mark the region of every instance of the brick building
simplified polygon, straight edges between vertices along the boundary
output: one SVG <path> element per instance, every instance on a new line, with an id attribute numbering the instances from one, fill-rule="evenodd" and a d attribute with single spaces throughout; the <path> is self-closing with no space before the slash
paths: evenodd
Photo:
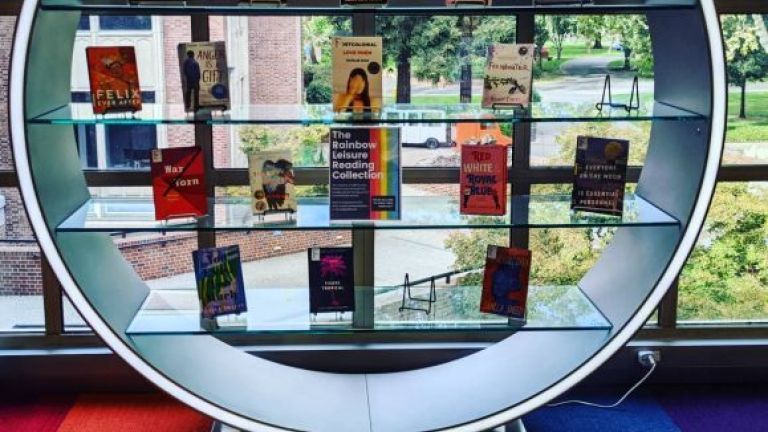
<path id="1" fill-rule="evenodd" d="M 296 17 L 210 17 L 210 40 L 226 40 L 233 106 L 248 104 L 283 104 L 300 103 L 302 99 L 301 19 Z M 181 104 L 182 98 L 177 51 L 177 44 L 191 40 L 190 17 L 111 17 L 83 16 L 76 38 L 72 90 L 74 102 L 86 100 L 89 90 L 84 52 L 87 45 L 132 45 L 136 47 L 140 78 L 146 103 Z M 84 168 L 104 170 L 147 170 L 147 163 L 126 158 L 126 149 L 185 146 L 194 144 L 193 126 L 98 126 L 76 126 L 78 148 Z M 5 198 L 0 229 L 0 295 L 41 295 L 40 252 L 27 222 L 18 190 L 4 187 L 0 193 Z M 191 271 L 191 251 L 197 247 L 195 233 L 133 235 L 115 240 L 123 254 L 143 279 L 154 279 Z M 312 245 L 350 243 L 349 232 L 238 232 L 220 234 L 217 239 L 220 245 L 239 244 L 244 262 L 302 251 Z M 13 169 L 7 121 L 7 73 L 15 18 L 3 16 L 0 20 L 0 155 L 0 169 Z M 246 167 L 247 161 L 239 146 L 238 127 L 214 127 L 214 163 L 217 168 Z M 151 196 L 150 188 L 95 188 L 92 193 L 101 196 Z"/>

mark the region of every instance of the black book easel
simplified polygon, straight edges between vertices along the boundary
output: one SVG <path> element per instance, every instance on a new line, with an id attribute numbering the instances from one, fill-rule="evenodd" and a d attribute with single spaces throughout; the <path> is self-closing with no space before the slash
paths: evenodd
<path id="1" fill-rule="evenodd" d="M 602 110 L 605 106 L 612 108 L 624 108 L 628 113 L 634 110 L 639 110 L 640 106 L 639 85 L 639 81 L 636 75 L 633 80 L 631 94 L 629 104 L 614 103 L 612 97 L 611 80 L 610 75 L 606 75 L 602 95 L 601 102 L 597 103 L 596 106 L 597 110 L 602 112 Z M 608 97 L 608 102 L 606 102 L 606 92 Z"/>
<path id="2" fill-rule="evenodd" d="M 434 277 L 430 278 L 430 289 L 429 298 L 420 298 L 412 296 L 411 291 L 411 285 L 409 277 L 409 274 L 406 273 L 404 282 L 401 306 L 399 309 L 400 313 L 404 310 L 422 311 L 429 315 L 430 315 L 432 310 L 432 304 L 436 302 L 436 286 Z M 407 306 L 406 303 L 408 301 L 424 302 L 428 304 L 427 308 L 422 308 Z"/>

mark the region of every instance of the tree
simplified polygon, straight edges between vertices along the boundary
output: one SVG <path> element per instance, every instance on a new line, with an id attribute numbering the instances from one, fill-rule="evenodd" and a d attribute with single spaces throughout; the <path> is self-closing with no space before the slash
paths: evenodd
<path id="1" fill-rule="evenodd" d="M 536 47 L 538 54 L 538 63 L 539 69 L 543 69 L 543 50 L 546 44 L 549 40 L 550 35 L 546 23 L 544 16 L 537 15 L 535 18 L 534 33 L 534 43 Z"/>
<path id="2" fill-rule="evenodd" d="M 397 71 L 397 103 L 411 103 L 411 82 L 411 76 L 436 82 L 442 80 L 455 81 L 459 64 L 457 47 L 461 38 L 460 30 L 456 25 L 455 18 L 446 16 L 423 17 L 419 16 L 390 16 L 377 20 L 377 33 L 383 37 L 385 65 Z"/>
<path id="3" fill-rule="evenodd" d="M 458 74 L 460 62 L 459 53 L 459 48 L 461 37 L 461 29 L 457 25 L 456 18 L 451 16 L 432 16 L 423 30 L 414 35 L 413 42 L 414 46 L 413 73 L 417 78 L 437 83 L 443 80 L 454 83 L 458 78 Z"/>
<path id="4" fill-rule="evenodd" d="M 411 41 L 415 33 L 421 29 L 426 21 L 426 17 L 416 16 L 392 16 L 377 21 L 377 31 L 383 38 L 383 43 L 385 63 L 393 64 L 397 72 L 396 103 L 410 103 L 411 97 L 411 58 L 413 54 L 413 49 Z"/>
<path id="5" fill-rule="evenodd" d="M 328 164 L 324 150 L 327 150 L 330 130 L 328 126 L 318 125 L 295 127 L 281 127 L 258 125 L 251 125 L 240 128 L 241 149 L 246 155 L 259 151 L 284 149 L 290 151 L 294 166 L 323 166 Z"/>
<path id="6" fill-rule="evenodd" d="M 458 16 L 458 24 L 461 29 L 461 38 L 459 54 L 460 65 L 461 69 L 460 74 L 460 103 L 471 103 L 472 97 L 472 60 L 473 34 L 475 29 L 479 22 L 480 18 L 471 16 Z"/>
<path id="7" fill-rule="evenodd" d="M 727 15 L 722 18 L 722 26 L 726 55 L 728 79 L 731 84 L 739 86 L 741 90 L 740 99 L 739 118 L 746 119 L 746 86 L 748 81 L 765 78 L 768 73 L 768 55 L 760 43 L 758 29 L 753 18 L 745 15 Z"/>
<path id="8" fill-rule="evenodd" d="M 560 164 L 564 161 L 573 161 L 575 157 L 576 145 L 578 136 L 592 136 L 622 138 L 630 141 L 629 165 L 642 165 L 645 159 L 649 145 L 651 122 L 631 122 L 621 123 L 599 122 L 590 123 L 577 123 L 567 128 L 555 137 L 555 141 L 560 145 L 560 155 L 549 163 L 553 165 Z"/>
<path id="9" fill-rule="evenodd" d="M 303 65 L 303 79 L 305 91 L 305 99 L 307 103 L 318 104 L 331 102 L 332 90 L 330 86 L 331 78 L 331 37 L 337 35 L 347 35 L 351 33 L 351 27 L 350 20 L 343 17 L 321 17 L 303 18 L 302 23 Z"/>
<path id="10" fill-rule="evenodd" d="M 573 17 L 560 15 L 549 15 L 547 18 L 548 27 L 551 35 L 551 39 L 556 51 L 556 59 L 561 61 L 563 46 L 566 38 L 574 32 L 576 23 Z"/>
<path id="11" fill-rule="evenodd" d="M 703 232 L 680 276 L 679 303 L 678 311 L 680 320 L 744 319 L 767 316 L 768 312 L 768 242 L 768 189 L 758 184 L 736 183 L 720 183 Z"/>
<path id="12" fill-rule="evenodd" d="M 634 61 L 636 70 L 642 75 L 650 75 L 653 71 L 653 60 L 651 42 L 647 20 L 644 15 L 612 15 L 605 17 L 605 25 L 608 33 L 616 37 L 622 46 L 625 60 L 623 69 L 629 71 L 632 65 L 630 61 Z"/>
<path id="13" fill-rule="evenodd" d="M 603 49 L 602 41 L 602 37 L 605 30 L 605 17 L 601 15 L 579 15 L 576 19 L 576 33 L 585 39 L 592 42 L 592 49 Z"/>

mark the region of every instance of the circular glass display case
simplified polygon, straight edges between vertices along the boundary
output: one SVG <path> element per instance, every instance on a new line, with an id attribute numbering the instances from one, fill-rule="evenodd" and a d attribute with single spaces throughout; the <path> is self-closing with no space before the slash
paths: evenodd
<path id="1" fill-rule="evenodd" d="M 270 15 L 335 14 L 343 9 L 336 1 L 289 1 L 281 6 L 224 2 L 131 2 L 127 0 L 26 0 L 17 22 L 10 89 L 12 136 L 16 167 L 28 214 L 41 247 L 72 303 L 104 342 L 138 372 L 169 394 L 200 411 L 227 424 L 247 430 L 378 431 L 403 430 L 484 430 L 513 420 L 555 398 L 595 370 L 630 339 L 647 320 L 679 273 L 704 222 L 721 157 L 726 111 L 726 87 L 721 33 L 712 0 L 596 0 L 588 4 L 537 4 L 532 0 L 494 0 L 493 5 L 472 11 L 495 14 L 642 13 L 647 17 L 655 61 L 655 101 L 641 112 L 601 114 L 591 109 L 570 109 L 565 117 L 543 113 L 567 111 L 534 109 L 525 115 L 497 113 L 495 121 L 514 123 L 623 120 L 652 122 L 649 150 L 626 216 L 612 220 L 571 217 L 567 202 L 512 196 L 511 209 L 552 206 L 540 219 L 527 210 L 524 218 L 470 219 L 451 216 L 448 200 L 414 199 L 399 222 L 335 225 L 327 221 L 326 203 L 308 200 L 300 203 L 298 223 L 281 229 L 306 230 L 351 229 L 361 303 L 373 299 L 371 268 L 374 232 L 385 229 L 508 228 L 616 226 L 614 239 L 577 286 L 558 290 L 561 304 L 581 310 L 576 319 L 534 319 L 486 349 L 452 360 L 410 370 L 380 373 L 365 363 L 372 356 L 360 355 L 355 373 L 292 366 L 255 356 L 222 340 L 221 334 L 202 330 L 194 315 L 167 318 L 157 325 L 143 311 L 151 291 L 124 259 L 109 234 L 116 232 L 166 231 L 175 229 L 149 220 L 94 221 L 92 207 L 105 204 L 91 198 L 78 154 L 72 125 L 105 123 L 222 125 L 233 124 L 355 124 L 356 119 L 339 117 L 317 107 L 234 107 L 228 115 L 193 119 L 170 106 L 153 106 L 133 117 L 94 116 L 90 110 L 71 102 L 69 74 L 77 25 L 83 14 L 153 15 L 230 14 Z M 409 2 L 392 0 L 386 8 L 343 10 L 356 14 L 463 13 L 438 1 Z M 362 335 L 400 330 L 377 325 L 372 317 L 360 312 L 351 328 L 336 332 L 337 340 L 359 343 Z M 262 229 L 240 218 L 212 218 L 193 227 L 177 228 L 201 232 L 222 230 L 245 231 Z M 446 108 L 446 122 L 488 121 L 486 116 L 466 116 L 471 108 L 458 105 Z M 276 340 L 285 342 L 294 333 L 312 340 L 313 328 L 298 327 L 277 332 Z M 549 296 L 538 296 L 533 288 L 530 302 L 558 313 Z M 321 181 L 326 169 L 298 173 L 308 184 Z M 428 344 L 441 328 L 421 329 L 421 344 Z M 264 333 L 266 329 L 251 325 L 239 331 L 246 334 Z M 215 204 L 236 212 L 241 203 L 221 201 Z M 485 332 L 493 328 L 480 327 L 466 331 Z"/>

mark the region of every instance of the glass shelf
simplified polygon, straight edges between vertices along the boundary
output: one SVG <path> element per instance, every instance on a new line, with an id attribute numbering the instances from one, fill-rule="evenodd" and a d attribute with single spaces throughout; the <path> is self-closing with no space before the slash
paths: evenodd
<path id="1" fill-rule="evenodd" d="M 283 6 L 277 8 L 277 1 L 257 0 L 250 4 L 247 0 L 242 1 L 224 0 L 148 0 L 141 1 L 131 0 L 42 0 L 42 8 L 48 10 L 77 10 L 89 13 L 154 14 L 186 13 L 201 12 L 228 14 L 283 15 L 324 15 L 331 14 L 338 15 L 349 14 L 354 11 L 375 9 L 370 7 L 352 7 L 340 6 L 340 0 L 287 0 Z M 607 11 L 690 8 L 697 5 L 697 0 L 593 0 L 588 4 L 581 5 L 573 2 L 563 1 L 559 4 L 536 5 L 534 0 L 494 0 L 492 6 L 485 7 L 472 5 L 463 5 L 458 7 L 446 6 L 444 0 L 389 0 L 387 6 L 375 8 L 376 13 L 397 15 L 418 14 L 458 14 L 473 10 L 480 10 L 498 13 L 529 12 L 533 11 L 541 13 L 554 12 L 565 13 L 578 10 L 596 12 Z"/>
<path id="2" fill-rule="evenodd" d="M 529 227 L 536 228 L 601 227 L 677 225 L 678 221 L 639 196 L 627 195 L 624 202 L 624 215 L 620 217 L 570 211 L 571 195 L 541 195 L 525 196 L 521 195 L 509 198 L 507 216 L 467 216 L 459 214 L 458 197 L 438 196 L 402 196 L 402 219 L 397 221 L 329 221 L 329 201 L 327 197 L 299 199 L 297 212 L 291 222 L 286 214 L 273 214 L 260 221 L 251 214 L 250 198 L 217 198 L 213 203 L 213 215 L 196 220 L 158 221 L 154 220 L 154 205 L 151 198 L 92 198 L 83 205 L 57 228 L 57 232 L 107 232 L 112 233 L 190 231 L 323 230 L 378 229 L 451 229 Z"/>
<path id="3" fill-rule="evenodd" d="M 478 312 L 481 286 L 446 286 L 437 288 L 437 301 L 429 317 L 423 312 L 406 311 L 398 312 L 402 290 L 398 287 L 372 288 L 375 294 L 374 331 L 439 331 L 476 330 L 489 331 L 602 330 L 611 329 L 611 324 L 578 286 L 530 286 L 527 310 L 527 322 L 524 326 L 510 325 L 505 317 Z M 219 317 L 219 328 L 213 331 L 201 329 L 197 291 L 192 289 L 156 289 L 151 291 L 127 330 L 128 335 L 158 334 L 245 333 L 255 332 L 264 333 L 328 333 L 370 331 L 372 329 L 354 329 L 351 324 L 352 313 L 328 313 L 310 317 L 308 288 L 262 288 L 246 290 L 248 312 L 239 317 Z"/>
<path id="4" fill-rule="evenodd" d="M 73 103 L 56 108 L 27 120 L 35 124 L 80 125 L 108 124 L 127 125 L 182 124 L 209 124 L 213 125 L 264 124 L 309 125 L 314 124 L 337 125 L 375 125 L 380 124 L 403 125 L 407 124 L 496 122 L 503 123 L 639 121 L 662 120 L 673 121 L 706 119 L 702 115 L 670 106 L 659 102 L 654 102 L 643 105 L 640 110 L 629 113 L 623 109 L 604 108 L 602 112 L 598 111 L 593 103 L 537 102 L 525 111 L 481 109 L 478 104 L 425 105 L 399 104 L 387 105 L 380 115 L 348 114 L 333 113 L 331 105 L 247 105 L 235 106 L 228 112 L 201 112 L 195 115 L 186 113 L 182 104 L 143 104 L 143 110 L 134 114 L 122 113 L 95 115 L 90 103 Z"/>

